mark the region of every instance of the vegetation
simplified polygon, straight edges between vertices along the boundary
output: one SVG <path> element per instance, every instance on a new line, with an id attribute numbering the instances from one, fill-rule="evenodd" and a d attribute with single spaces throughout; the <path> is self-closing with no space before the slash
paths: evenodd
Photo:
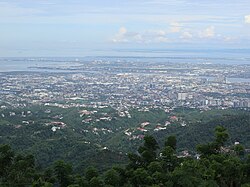
<path id="1" fill-rule="evenodd" d="M 189 155 L 183 156 L 178 156 L 176 151 L 177 147 L 176 136 L 169 136 L 166 140 L 164 145 L 159 151 L 159 146 L 156 140 L 153 136 L 148 135 L 144 137 L 144 144 L 139 147 L 137 152 L 128 154 L 129 161 L 124 167 L 120 166 L 115 166 L 108 170 L 100 172 L 93 167 L 86 168 L 85 173 L 74 172 L 71 164 L 61 160 L 57 161 L 46 170 L 42 170 L 36 167 L 33 155 L 23 155 L 17 154 L 7 145 L 0 145 L 0 182 L 1 186 L 21 186 L 48 187 L 52 186 L 71 187 L 107 187 L 130 186 L 141 187 L 146 186 L 159 187 L 164 186 L 183 187 L 208 186 L 237 187 L 250 185 L 250 155 L 247 155 L 243 146 L 239 144 L 231 146 L 225 146 L 229 136 L 228 131 L 222 125 L 215 128 L 215 139 L 209 143 L 197 145 L 197 154 L 195 158 Z"/>
<path id="2" fill-rule="evenodd" d="M 250 113 L 243 110 L 216 110 L 202 111 L 195 109 L 178 108 L 169 112 L 159 109 L 140 110 L 136 109 L 129 110 L 131 118 L 119 116 L 117 111 L 111 108 L 65 108 L 46 106 L 34 106 L 25 108 L 12 108 L 0 109 L 0 144 L 9 144 L 17 154 L 24 152 L 34 156 L 35 165 L 42 169 L 52 166 L 55 160 L 62 160 L 73 165 L 73 172 L 77 171 L 83 173 L 86 168 L 91 165 L 98 169 L 98 171 L 105 171 L 113 165 L 126 165 L 128 161 L 127 152 L 135 153 L 138 147 L 142 146 L 144 135 L 151 135 L 155 137 L 160 147 L 164 147 L 166 137 L 176 135 L 176 140 L 172 139 L 171 141 L 176 141 L 176 155 L 188 150 L 191 155 L 195 157 L 197 144 L 203 144 L 212 141 L 212 133 L 216 125 L 222 125 L 228 129 L 230 136 L 227 140 L 226 145 L 233 144 L 237 142 L 249 149 L 250 145 Z M 52 132 L 52 126 L 60 127 L 60 125 L 52 124 L 55 122 L 63 122 L 67 126 Z M 139 131 L 145 121 L 150 124 L 142 128 L 146 131 Z M 82 110 L 86 110 L 91 113 L 80 116 Z M 91 117 L 92 121 L 88 123 L 81 122 Z M 155 131 L 158 126 L 164 127 L 164 130 Z M 112 120 L 99 120 L 104 117 L 106 118 L 110 117 Z M 171 116 L 176 116 L 178 120 L 171 120 Z M 130 136 L 125 134 L 126 131 L 132 133 Z M 186 122 L 186 126 L 182 126 L 182 122 Z M 234 148 L 240 152 L 240 147 Z M 169 124 L 165 126 L 167 120 Z"/>

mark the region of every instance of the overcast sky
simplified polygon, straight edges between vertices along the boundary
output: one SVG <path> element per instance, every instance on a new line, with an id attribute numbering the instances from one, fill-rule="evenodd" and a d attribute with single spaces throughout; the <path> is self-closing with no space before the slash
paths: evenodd
<path id="1" fill-rule="evenodd" d="M 0 56 L 76 56 L 99 55 L 112 55 L 113 51 L 120 50 L 130 50 L 153 49 L 165 50 L 170 49 L 199 49 L 250 48 L 250 0 L 153 0 L 0 0 Z"/>

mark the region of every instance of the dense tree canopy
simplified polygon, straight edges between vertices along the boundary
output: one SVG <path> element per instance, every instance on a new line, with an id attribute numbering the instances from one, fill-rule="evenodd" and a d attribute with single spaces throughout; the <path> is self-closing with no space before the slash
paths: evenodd
<path id="1" fill-rule="evenodd" d="M 196 157 L 188 155 L 178 155 L 176 151 L 176 136 L 169 136 L 161 149 L 153 136 L 145 136 L 143 145 L 139 147 L 138 152 L 128 154 L 129 162 L 125 167 L 119 166 L 115 166 L 107 171 L 101 172 L 93 167 L 86 168 L 85 174 L 73 172 L 72 165 L 61 160 L 55 162 L 53 166 L 43 171 L 36 167 L 33 155 L 23 155 L 17 154 L 7 145 L 0 145 L 0 182 L 1 186 L 17 186 L 23 187 L 28 186 L 41 187 L 39 186 L 48 187 L 56 186 L 67 187 L 113 187 L 124 186 L 128 187 L 133 186 L 137 187 L 150 186 L 159 187 L 163 186 L 184 187 L 206 186 L 211 187 L 221 186 L 222 187 L 237 187 L 250 185 L 250 156 L 245 153 L 245 148 L 241 145 L 226 145 L 229 135 L 226 129 L 221 126 L 215 127 L 215 137 L 213 141 L 206 144 L 198 145 Z"/>

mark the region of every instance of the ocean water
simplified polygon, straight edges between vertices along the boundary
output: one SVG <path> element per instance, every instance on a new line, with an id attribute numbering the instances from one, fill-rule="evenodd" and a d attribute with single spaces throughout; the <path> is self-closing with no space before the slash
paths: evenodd
<path id="1" fill-rule="evenodd" d="M 42 71 L 59 71 L 61 70 L 49 69 L 42 69 L 32 68 L 35 67 L 52 67 L 50 68 L 57 67 L 64 67 L 69 66 L 73 64 L 72 61 L 59 59 L 45 59 L 37 58 L 33 59 L 27 58 L 0 58 L 0 72 L 4 72 L 23 71 L 33 71 L 37 72 Z"/>
<path id="2" fill-rule="evenodd" d="M 100 60 L 117 61 L 119 60 L 125 63 L 128 62 L 141 62 L 170 63 L 201 63 L 222 64 L 237 65 L 241 64 L 250 65 L 250 49 L 234 50 L 233 49 L 227 50 L 198 50 L 194 51 L 185 49 L 186 50 L 121 50 L 116 53 L 110 53 L 116 55 L 110 56 L 100 56 L 78 57 L 63 57 L 29 58 L 0 58 L 0 72 L 21 71 L 57 71 L 64 71 L 66 70 L 52 69 L 43 69 L 31 68 L 34 67 L 68 67 L 76 65 L 79 61 L 82 64 L 87 61 Z"/>

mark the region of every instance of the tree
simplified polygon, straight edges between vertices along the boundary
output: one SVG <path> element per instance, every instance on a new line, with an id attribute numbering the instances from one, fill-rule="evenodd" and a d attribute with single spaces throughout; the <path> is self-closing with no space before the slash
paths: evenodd
<path id="1" fill-rule="evenodd" d="M 199 185 L 204 182 L 204 179 L 202 177 L 202 172 L 201 165 L 199 165 L 199 163 L 194 160 L 186 160 L 179 166 L 175 168 L 171 175 L 172 175 L 171 178 L 174 184 L 174 186 L 187 187 L 201 186 Z"/>
<path id="2" fill-rule="evenodd" d="M 135 169 L 142 166 L 143 165 L 143 161 L 140 155 L 132 153 L 128 153 L 128 157 L 130 162 L 129 163 L 127 167 L 127 168 L 131 168 Z"/>
<path id="3" fill-rule="evenodd" d="M 213 154 L 217 154 L 220 153 L 222 146 L 224 146 L 225 142 L 228 140 L 229 136 L 228 132 L 227 132 L 226 128 L 225 128 L 221 126 L 217 126 L 215 129 L 215 140 L 212 142 L 205 144 L 199 145 L 198 144 L 196 148 L 199 153 L 203 156 L 209 156 Z"/>
<path id="4" fill-rule="evenodd" d="M 161 163 L 157 161 L 154 161 L 150 163 L 147 168 L 149 173 L 154 174 L 152 173 L 159 172 L 163 172 L 162 164 Z"/>
<path id="5" fill-rule="evenodd" d="M 149 185 L 152 183 L 152 179 L 149 175 L 147 171 L 143 168 L 139 168 L 137 169 L 133 172 L 133 176 L 131 178 L 131 182 L 134 186 L 138 186 Z"/>
<path id="6" fill-rule="evenodd" d="M 101 178 L 99 177 L 93 177 L 90 181 L 89 183 L 89 187 L 103 187 L 104 185 L 104 184 Z"/>
<path id="7" fill-rule="evenodd" d="M 244 156 L 245 150 L 243 145 L 239 144 L 234 146 L 234 150 L 236 154 L 236 155 L 240 156 Z"/>
<path id="8" fill-rule="evenodd" d="M 143 161 L 145 165 L 149 165 L 148 164 L 156 159 L 156 152 L 159 147 L 157 142 L 153 136 L 150 136 L 148 135 L 144 137 L 144 145 L 140 147 L 139 146 L 138 152 L 140 153 L 142 160 Z"/>
<path id="9" fill-rule="evenodd" d="M 174 135 L 170 136 L 169 136 L 165 142 L 165 147 L 168 146 L 169 146 L 174 150 L 176 150 L 177 143 L 176 136 L 172 136 Z"/>
<path id="10" fill-rule="evenodd" d="M 70 185 L 71 181 L 71 176 L 70 176 L 72 173 L 72 166 L 70 164 L 63 162 L 65 161 L 60 160 L 56 162 L 55 161 L 54 167 L 54 171 L 56 175 L 56 177 L 61 187 L 68 187 L 66 186 Z"/>
<path id="11" fill-rule="evenodd" d="M 74 177 L 74 184 L 79 186 L 82 187 L 88 187 L 89 184 L 85 177 L 80 175 L 81 174 L 76 174 Z"/>
<path id="12" fill-rule="evenodd" d="M 116 170 L 112 169 L 108 170 L 104 175 L 104 178 L 105 184 L 119 187 L 120 185 L 120 178 L 119 174 Z"/>
<path id="13" fill-rule="evenodd" d="M 250 186 L 250 156 L 249 154 L 246 160 L 243 165 L 243 169 L 244 175 L 243 182 L 245 183 L 249 183 Z"/>
<path id="14" fill-rule="evenodd" d="M 98 171 L 95 169 L 97 168 L 95 168 L 91 166 L 92 167 L 88 167 L 86 170 L 85 176 L 88 181 L 89 181 L 94 177 L 98 177 Z"/>
<path id="15" fill-rule="evenodd" d="M 51 184 L 55 183 L 56 179 L 56 177 L 55 177 L 53 168 L 48 168 L 44 171 L 43 176 L 44 181 L 48 182 L 49 183 L 53 183 Z"/>
<path id="16" fill-rule="evenodd" d="M 9 169 L 12 163 L 14 156 L 14 152 L 12 151 L 10 146 L 8 145 L 0 145 L 0 169 L 1 167 L 0 172 L 0 178 L 2 178 L 2 180 L 6 180 L 6 179 L 8 172 Z"/>
<path id="17" fill-rule="evenodd" d="M 162 186 L 162 185 L 166 180 L 166 176 L 163 172 L 159 172 L 157 171 L 153 173 L 152 176 L 153 182 L 154 184 L 158 184 Z"/>
<path id="18" fill-rule="evenodd" d="M 165 146 L 161 152 L 161 154 L 160 159 L 162 160 L 162 164 L 165 171 L 169 172 L 174 170 L 174 169 L 178 164 L 178 159 L 175 153 L 175 151 L 172 147 L 168 146 Z"/>
<path id="19" fill-rule="evenodd" d="M 241 186 L 241 182 L 244 174 L 243 175 L 242 165 L 240 159 L 236 157 L 230 156 L 225 156 L 220 169 L 220 177 L 218 177 L 218 182 L 220 186 L 227 185 L 225 186 L 232 187 L 237 186 Z"/>
<path id="20" fill-rule="evenodd" d="M 24 156 L 22 155 L 18 155 L 16 156 L 15 156 L 11 165 L 8 172 L 8 176 L 7 181 L 8 179 L 9 184 L 17 186 L 24 186 L 32 184 L 33 180 L 34 182 L 34 177 L 36 174 L 35 167 L 35 161 L 33 155 L 28 155 Z"/>
<path id="21" fill-rule="evenodd" d="M 120 180 L 120 186 L 123 186 L 127 181 L 126 169 L 125 169 L 121 166 L 114 166 L 113 169 L 117 172 L 118 172 Z"/>
<path id="22" fill-rule="evenodd" d="M 213 154 L 217 154 L 219 150 L 218 151 L 218 147 L 216 143 L 212 142 L 210 143 L 197 145 L 196 148 L 199 154 L 200 152 L 201 156 L 209 156 Z"/>
<path id="23" fill-rule="evenodd" d="M 41 178 L 39 178 L 39 179 L 33 182 L 32 187 L 53 187 L 53 184 L 48 182 L 46 182 Z"/>
<path id="24" fill-rule="evenodd" d="M 217 126 L 215 129 L 215 135 L 216 137 L 215 142 L 216 142 L 218 147 L 224 146 L 224 143 L 228 140 L 229 136 L 229 135 L 226 128 L 222 126 Z"/>

